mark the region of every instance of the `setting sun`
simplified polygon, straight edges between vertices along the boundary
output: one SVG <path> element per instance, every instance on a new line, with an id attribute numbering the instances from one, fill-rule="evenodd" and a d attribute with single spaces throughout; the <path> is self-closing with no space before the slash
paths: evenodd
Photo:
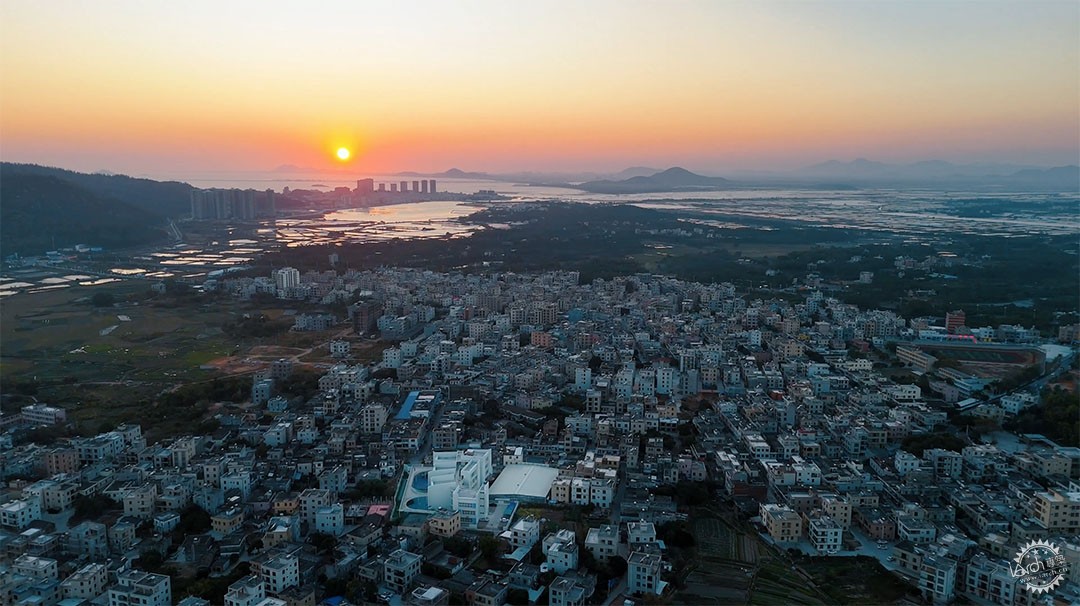
<path id="1" fill-rule="evenodd" d="M 341 160 L 347 160 L 350 156 L 350 151 L 344 147 L 340 147 L 336 153 L 337 157 Z"/>

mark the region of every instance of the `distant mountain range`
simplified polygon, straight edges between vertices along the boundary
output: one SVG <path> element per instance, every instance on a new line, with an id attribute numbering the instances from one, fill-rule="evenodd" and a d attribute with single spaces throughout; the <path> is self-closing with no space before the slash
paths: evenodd
<path id="1" fill-rule="evenodd" d="M 147 243 L 164 237 L 162 230 L 167 217 L 183 217 L 189 215 L 191 185 L 176 181 L 162 182 L 99 171 L 91 174 L 44 166 L 0 162 L 0 240 L 3 253 L 40 254 L 46 250 L 82 243 L 116 247 Z M 834 160 L 788 172 L 736 172 L 733 179 L 706 176 L 678 167 L 661 170 L 635 166 L 613 174 L 528 172 L 499 174 L 466 171 L 456 168 L 433 174 L 406 172 L 399 176 L 500 181 L 562 187 L 594 193 L 624 194 L 722 190 L 733 188 L 778 187 L 837 190 L 876 187 L 910 187 L 963 188 L 973 191 L 1015 191 L 1080 192 L 1080 167 L 1075 165 L 1045 168 L 1004 164 L 955 164 L 936 160 L 904 164 L 888 164 L 865 159 L 846 162 Z M 306 172 L 304 168 L 286 165 L 269 172 Z"/>
<path id="2" fill-rule="evenodd" d="M 672 192 L 676 191 L 725 189 L 731 187 L 731 181 L 720 177 L 709 177 L 697 174 L 680 167 L 674 167 L 649 175 L 640 175 L 620 180 L 599 180 L 567 185 L 572 188 L 594 193 L 623 194 Z"/>
<path id="3" fill-rule="evenodd" d="M 958 164 L 937 160 L 923 161 L 906 164 L 889 164 L 860 158 L 849 162 L 832 160 L 793 171 L 787 175 L 793 176 L 836 179 L 861 182 L 900 182 L 929 181 L 936 184 L 944 182 L 997 184 L 1006 185 L 1023 181 L 1025 185 L 1038 184 L 1055 187 L 1080 186 L 1080 166 L 1065 166 L 1046 169 L 1028 166 L 997 163 Z"/>
<path id="4" fill-rule="evenodd" d="M 1012 174 L 1011 178 L 1018 180 L 1031 180 L 1041 182 L 1057 182 L 1063 184 L 1070 184 L 1076 187 L 1080 182 L 1080 166 L 1071 165 L 1044 169 L 1025 169 Z"/>
<path id="5" fill-rule="evenodd" d="M 439 173 L 424 173 L 412 171 L 395 172 L 394 176 L 409 177 L 462 179 L 491 180 L 508 182 L 538 184 L 565 183 L 573 183 L 607 179 L 616 180 L 630 178 L 637 176 L 650 176 L 662 171 L 659 169 L 644 167 L 631 167 L 615 173 L 583 172 L 562 173 L 525 171 L 508 173 L 498 173 L 472 172 L 454 168 Z"/>
<path id="6" fill-rule="evenodd" d="M 484 180 L 494 180 L 498 177 L 487 173 L 477 172 L 467 172 L 457 168 L 453 168 L 439 173 L 423 173 L 412 171 L 406 171 L 394 173 L 394 176 L 409 177 L 438 178 L 475 179 Z"/>
<path id="7" fill-rule="evenodd" d="M 724 178 L 703 176 L 679 167 L 662 170 L 639 166 L 631 167 L 610 175 L 603 175 L 596 173 L 545 173 L 533 172 L 498 174 L 465 171 L 455 168 L 439 173 L 398 172 L 395 176 L 410 177 L 473 179 L 509 182 L 521 182 L 533 185 L 576 189 L 593 193 L 627 194 L 634 193 L 655 193 L 692 190 L 708 190 L 730 187 L 732 183 Z"/>
<path id="8" fill-rule="evenodd" d="M 632 167 L 616 173 L 554 173 L 532 172 L 502 173 L 470 172 L 455 168 L 439 173 L 397 172 L 402 177 L 414 177 L 489 180 L 576 189 L 593 193 L 621 194 L 723 189 L 733 187 L 757 187 L 775 185 L 819 189 L 857 189 L 861 187 L 900 187 L 923 186 L 954 187 L 1015 191 L 1027 189 L 1038 190 L 1080 191 L 1080 166 L 1046 168 L 1000 163 L 957 164 L 944 161 L 932 160 L 903 164 L 890 164 L 861 158 L 848 162 L 832 160 L 799 169 L 784 171 L 735 171 L 727 178 L 703 176 L 679 167 L 662 170 L 645 167 Z"/>
<path id="9" fill-rule="evenodd" d="M 666 170 L 637 166 L 612 173 L 592 172 L 532 172 L 490 173 L 453 168 L 442 172 L 402 171 L 394 175 L 407 178 L 419 178 L 485 180 L 574 189 L 596 193 L 660 193 L 668 191 L 709 190 L 733 187 L 766 187 L 774 185 L 816 189 L 856 189 L 868 187 L 895 187 L 928 186 L 1015 191 L 1028 189 L 1038 191 L 1080 191 L 1080 170 L 1076 165 L 1048 168 L 1002 163 L 981 163 L 959 164 L 935 159 L 903 164 L 890 164 L 863 158 L 850 161 L 832 160 L 793 170 L 730 170 L 725 178 L 704 176 L 676 167 Z M 302 172 L 306 169 L 284 164 L 274 172 Z"/>

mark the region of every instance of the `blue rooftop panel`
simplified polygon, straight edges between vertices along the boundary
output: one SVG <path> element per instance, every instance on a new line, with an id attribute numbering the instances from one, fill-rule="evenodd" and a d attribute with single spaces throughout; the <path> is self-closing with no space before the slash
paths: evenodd
<path id="1" fill-rule="evenodd" d="M 415 404 L 420 393 L 419 391 L 414 391 L 409 393 L 398 412 L 395 418 L 398 420 L 406 420 L 410 418 L 412 408 Z"/>

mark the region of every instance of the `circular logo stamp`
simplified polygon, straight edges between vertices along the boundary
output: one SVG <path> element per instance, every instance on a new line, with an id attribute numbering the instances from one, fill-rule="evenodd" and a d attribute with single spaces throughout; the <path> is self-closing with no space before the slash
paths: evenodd
<path id="1" fill-rule="evenodd" d="M 1015 565 L 1012 569 L 1012 575 L 1020 580 L 1022 584 L 1034 593 L 1049 592 L 1064 580 L 1068 570 L 1068 563 L 1058 547 L 1049 541 L 1035 540 L 1022 547 L 1013 561 Z"/>

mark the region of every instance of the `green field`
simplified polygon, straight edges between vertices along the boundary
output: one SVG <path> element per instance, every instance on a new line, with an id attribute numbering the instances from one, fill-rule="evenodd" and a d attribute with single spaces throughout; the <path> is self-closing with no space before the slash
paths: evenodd
<path id="1" fill-rule="evenodd" d="M 273 336 L 243 338 L 229 335 L 223 329 L 245 314 L 263 313 L 282 326 L 289 322 L 280 309 L 255 309 L 249 304 L 232 300 L 179 302 L 166 298 L 147 298 L 149 283 L 142 281 L 130 281 L 92 288 L 73 288 L 8 296 L 0 306 L 0 390 L 15 407 L 36 400 L 65 408 L 78 433 L 91 433 L 122 422 L 141 422 L 152 438 L 190 430 L 206 407 L 198 410 L 162 410 L 156 403 L 163 393 L 223 376 L 249 374 L 277 357 L 324 350 L 329 334 L 281 334 Z M 110 292 L 118 303 L 110 307 L 93 307 L 89 297 L 99 292 Z M 359 353 L 371 356 L 382 352 L 366 343 Z M 202 368 L 212 361 L 216 369 Z"/>
<path id="2" fill-rule="evenodd" d="M 0 355 L 5 367 L 1 378 L 7 380 L 18 374 L 33 371 L 40 382 L 69 378 L 81 381 L 116 381 L 139 380 L 143 373 L 161 370 L 185 370 L 190 366 L 185 359 L 188 355 L 219 356 L 228 351 L 219 327 L 231 317 L 228 311 L 201 311 L 194 313 L 189 309 L 157 307 L 147 301 L 118 304 L 114 307 L 96 308 L 87 301 L 88 289 L 66 289 L 5 298 L 0 309 Z M 110 291 L 117 297 L 138 294 L 147 288 L 146 282 L 94 288 L 92 292 Z M 117 316 L 129 318 L 126 322 Z"/>

